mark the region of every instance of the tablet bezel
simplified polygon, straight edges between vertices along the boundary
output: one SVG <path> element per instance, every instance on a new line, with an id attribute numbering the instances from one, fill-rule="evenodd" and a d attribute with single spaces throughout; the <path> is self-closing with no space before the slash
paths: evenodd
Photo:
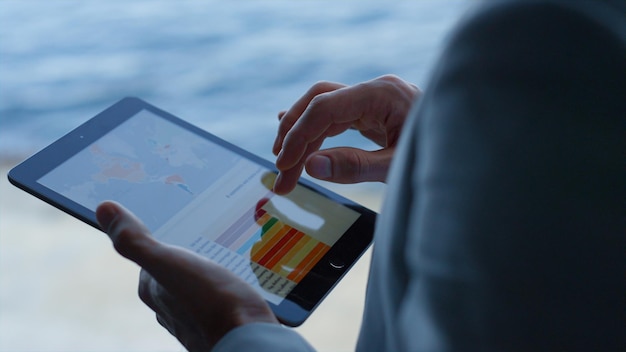
<path id="1" fill-rule="evenodd" d="M 130 97 L 121 100 L 81 125 L 12 169 L 8 174 L 10 182 L 21 189 L 100 230 L 93 211 L 40 184 L 38 180 L 70 158 L 83 150 L 121 124 L 143 110 L 147 110 L 201 137 L 238 154 L 264 167 L 273 172 L 277 172 L 274 164 L 254 154 L 232 144 L 138 98 Z M 360 215 L 356 222 L 351 226 L 279 305 L 267 302 L 281 322 L 289 326 L 298 326 L 303 323 L 324 298 L 367 249 L 372 242 L 376 213 L 317 184 L 301 178 L 300 185 L 358 212 Z"/>

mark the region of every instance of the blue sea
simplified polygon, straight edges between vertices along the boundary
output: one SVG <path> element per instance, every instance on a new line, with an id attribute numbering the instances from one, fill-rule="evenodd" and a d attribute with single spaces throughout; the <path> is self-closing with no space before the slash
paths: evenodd
<path id="1" fill-rule="evenodd" d="M 0 167 L 4 173 L 7 167 L 39 150 L 125 96 L 137 96 L 271 161 L 271 149 L 278 125 L 277 112 L 288 108 L 316 81 L 325 80 L 354 84 L 391 72 L 424 88 L 447 35 L 472 2 L 431 0 L 399 1 L 366 0 L 332 1 L 244 1 L 85 0 L 77 1 L 41 0 L 0 0 Z M 99 232 L 9 185 L 5 177 L 0 184 L 0 351 L 181 351 L 180 345 L 154 321 L 154 314 L 136 298 L 137 267 L 115 254 L 107 238 Z M 362 310 L 369 263 L 363 258 L 298 332 L 321 351 L 353 350 Z M 353 131 L 330 139 L 326 146 L 347 145 L 370 149 L 376 147 Z M 354 186 L 361 199 L 373 199 L 374 209 L 385 186 L 369 184 Z"/>
<path id="2" fill-rule="evenodd" d="M 217 135 L 273 161 L 270 149 L 276 132 L 278 112 L 287 108 L 316 81 L 326 80 L 352 84 L 389 73 L 396 74 L 420 86 L 424 85 L 446 34 L 469 4 L 457 1 L 155 1 L 24 1 L 0 2 L 0 159 L 18 160 L 42 148 L 123 97 L 138 96 Z M 354 132 L 329 141 L 328 145 L 346 144 L 367 148 L 375 148 Z"/>

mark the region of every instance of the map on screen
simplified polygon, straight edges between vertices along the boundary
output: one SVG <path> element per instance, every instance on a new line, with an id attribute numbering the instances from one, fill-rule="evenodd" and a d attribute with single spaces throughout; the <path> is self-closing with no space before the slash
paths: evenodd
<path id="1" fill-rule="evenodd" d="M 214 153 L 215 145 L 203 139 L 181 129 L 173 129 L 170 122 L 155 118 L 148 111 L 142 111 L 134 117 L 118 127 L 114 133 L 109 133 L 83 151 L 67 161 L 60 167 L 58 172 L 50 172 L 38 181 L 44 185 L 56 190 L 80 204 L 94 211 L 103 200 L 114 199 L 135 213 L 151 231 L 155 230 L 212 184 L 237 162 L 242 158 L 234 153 Z M 158 207 L 146 207 L 145 204 L 158 204 Z M 70 173 L 60 171 L 72 169 Z"/>

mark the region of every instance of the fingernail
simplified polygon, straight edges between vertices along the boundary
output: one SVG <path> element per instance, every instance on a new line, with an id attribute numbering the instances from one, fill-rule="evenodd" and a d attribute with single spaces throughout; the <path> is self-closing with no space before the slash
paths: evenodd
<path id="1" fill-rule="evenodd" d="M 272 187 L 272 191 L 275 192 L 276 188 L 276 187 L 282 180 L 282 173 L 279 172 L 277 176 L 274 181 L 274 183 Z"/>
<path id="2" fill-rule="evenodd" d="M 278 153 L 277 155 L 275 164 L 278 169 L 280 170 L 282 166 L 281 164 L 283 155 L 284 153 L 284 149 L 281 149 Z"/>
<path id="3" fill-rule="evenodd" d="M 273 145 L 272 150 L 273 153 L 276 157 L 280 151 L 279 144 L 279 139 L 277 136 L 276 138 Z"/>
<path id="4" fill-rule="evenodd" d="M 318 178 L 325 179 L 332 177 L 331 162 L 330 158 L 321 155 L 317 155 L 312 157 L 309 161 L 309 166 L 308 170 L 311 176 Z"/>

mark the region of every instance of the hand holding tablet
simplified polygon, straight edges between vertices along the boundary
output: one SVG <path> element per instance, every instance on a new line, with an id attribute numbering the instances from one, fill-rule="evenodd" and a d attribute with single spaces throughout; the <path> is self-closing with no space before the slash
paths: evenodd
<path id="1" fill-rule="evenodd" d="M 200 351 L 211 350 L 226 332 L 248 323 L 278 323 L 269 307 L 255 289 L 225 268 L 206 258 L 179 247 L 165 244 L 155 240 L 137 218 L 118 204 L 106 202 L 99 206 L 96 213 L 99 222 L 107 231 L 119 253 L 138 264 L 142 267 L 139 286 L 139 294 L 143 302 L 156 312 L 159 323 L 174 335 L 191 351 Z"/>
<path id="2" fill-rule="evenodd" d="M 159 242 L 185 248 L 222 266 L 253 287 L 267 302 L 278 319 L 285 324 L 295 326 L 303 322 L 371 243 L 375 213 L 305 180 L 300 181 L 293 192 L 281 197 L 271 191 L 277 173 L 273 164 L 247 152 L 138 99 L 125 98 L 16 167 L 8 174 L 11 182 L 30 193 L 98 228 L 95 212 L 98 205 L 106 200 L 116 201 L 136 215 Z"/>

